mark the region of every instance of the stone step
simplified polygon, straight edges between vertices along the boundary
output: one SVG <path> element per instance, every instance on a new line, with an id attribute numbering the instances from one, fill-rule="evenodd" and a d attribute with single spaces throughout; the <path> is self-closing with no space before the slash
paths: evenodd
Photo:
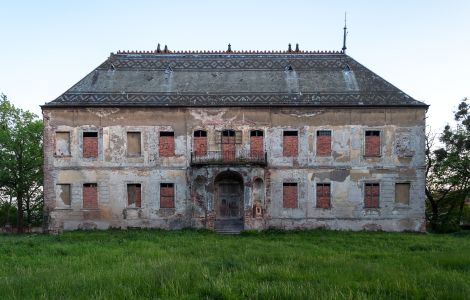
<path id="1" fill-rule="evenodd" d="M 244 229 L 244 225 L 243 220 L 237 219 L 228 219 L 226 220 L 216 220 L 214 224 L 214 229 L 217 233 L 226 234 L 238 234 Z"/>

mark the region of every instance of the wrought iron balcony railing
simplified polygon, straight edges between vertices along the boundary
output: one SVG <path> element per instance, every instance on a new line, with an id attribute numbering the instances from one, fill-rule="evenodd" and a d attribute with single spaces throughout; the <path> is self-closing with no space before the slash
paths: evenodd
<path id="1" fill-rule="evenodd" d="M 191 154 L 191 165 L 213 165 L 236 164 L 244 164 L 263 165 L 263 166 L 267 164 L 267 152 L 254 152 L 243 150 L 235 150 L 233 151 L 208 151 L 204 154 L 193 152 Z"/>

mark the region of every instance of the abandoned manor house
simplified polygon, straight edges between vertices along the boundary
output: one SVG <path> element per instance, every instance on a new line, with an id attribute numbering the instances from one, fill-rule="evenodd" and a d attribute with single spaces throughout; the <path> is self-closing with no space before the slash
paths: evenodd
<path id="1" fill-rule="evenodd" d="M 235 232 L 245 229 L 297 229 L 320 228 L 348 230 L 423 231 L 425 227 L 424 211 L 425 195 L 425 116 L 428 105 L 412 98 L 365 67 L 342 51 L 306 51 L 290 48 L 286 51 L 233 51 L 230 46 L 224 51 L 171 51 L 167 49 L 150 51 L 128 51 L 113 53 L 100 65 L 58 98 L 42 106 L 44 122 L 44 188 L 47 225 L 50 232 L 79 229 L 138 228 L 180 229 L 185 227 L 206 228 L 222 232 Z"/>

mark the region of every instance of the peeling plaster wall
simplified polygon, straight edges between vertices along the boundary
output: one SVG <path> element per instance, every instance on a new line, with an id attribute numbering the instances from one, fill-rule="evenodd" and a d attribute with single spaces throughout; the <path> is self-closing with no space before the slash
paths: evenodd
<path id="1" fill-rule="evenodd" d="M 425 111 L 421 108 L 245 108 L 80 108 L 70 109 L 48 108 L 43 110 L 45 126 L 44 133 L 45 211 L 51 231 L 96 228 L 158 227 L 172 229 L 190 226 L 212 228 L 215 216 L 214 205 L 214 178 L 221 172 L 229 170 L 239 173 L 244 181 L 243 199 L 245 228 L 310 228 L 323 227 L 335 229 L 368 230 L 378 229 L 394 231 L 424 229 L 424 145 Z M 219 165 L 191 166 L 192 134 L 197 129 L 207 130 L 208 151 L 221 150 L 216 140 L 217 133 L 227 128 L 242 132 L 241 144 L 236 145 L 238 150 L 249 151 L 250 130 L 264 130 L 264 146 L 267 153 L 267 166 L 243 165 Z M 381 136 L 381 157 L 364 157 L 364 130 L 378 130 Z M 364 182 L 380 182 L 380 207 L 376 209 L 364 209 Z M 298 208 L 284 209 L 282 205 L 282 182 L 298 182 Z M 98 183 L 98 210 L 82 209 L 82 187 L 84 183 Z M 82 140 L 84 131 L 98 131 L 98 158 L 83 158 Z M 175 135 L 175 157 L 160 157 L 159 152 L 159 131 L 173 131 Z M 175 183 L 175 209 L 159 208 L 159 183 Z M 331 209 L 316 209 L 315 187 L 317 183 L 331 183 Z M 283 157 L 283 134 L 285 130 L 298 130 L 298 156 Z M 317 130 L 331 130 L 331 156 L 316 156 L 316 134 Z M 126 185 L 139 182 L 142 186 L 142 208 L 127 208 Z M 261 215 L 253 213 L 253 183 L 256 178 L 262 179 L 265 192 Z M 127 152 L 127 132 L 141 132 L 141 156 L 129 156 Z M 395 203 L 395 183 L 410 183 L 410 205 Z M 70 153 L 63 155 L 56 153 L 57 144 L 56 132 L 70 132 Z M 60 184 L 71 184 L 71 206 L 64 206 L 58 197 Z"/>

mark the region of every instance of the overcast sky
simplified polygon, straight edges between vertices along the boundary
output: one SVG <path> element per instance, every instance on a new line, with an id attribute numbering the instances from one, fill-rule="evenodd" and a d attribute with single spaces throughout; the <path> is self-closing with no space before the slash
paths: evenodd
<path id="1" fill-rule="evenodd" d="M 167 44 L 170 50 L 224 50 L 230 42 L 233 50 L 285 50 L 288 43 L 298 43 L 303 50 L 340 50 L 342 46 L 344 12 L 347 11 L 348 27 L 347 53 L 352 57 L 411 96 L 430 105 L 428 123 L 436 130 L 452 119 L 452 113 L 461 99 L 470 95 L 470 1 L 395 0 L 307 1 L 296 0 L 266 1 L 245 0 L 225 1 L 147 1 L 91 0 L 69 1 L 16 1 L 1 1 L 0 8 L 0 93 L 5 93 L 16 106 L 41 114 L 40 105 L 53 100 L 107 59 L 110 53 L 119 50 L 154 50 L 158 43 Z"/>

